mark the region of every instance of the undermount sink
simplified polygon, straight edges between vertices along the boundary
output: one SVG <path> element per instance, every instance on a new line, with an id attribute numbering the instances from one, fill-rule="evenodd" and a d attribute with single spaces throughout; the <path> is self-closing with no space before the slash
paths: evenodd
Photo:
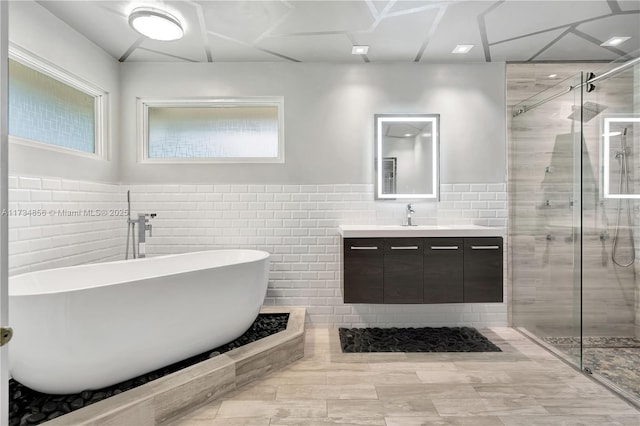
<path id="1" fill-rule="evenodd" d="M 339 225 L 339 233 L 346 238 L 372 238 L 377 237 L 381 238 L 404 237 L 497 237 L 504 236 L 506 232 L 505 228 L 473 225 L 417 225 L 413 226 L 393 225 Z"/>
<path id="2" fill-rule="evenodd" d="M 362 225 L 367 228 L 386 229 L 396 229 L 417 230 L 431 230 L 448 229 L 452 229 L 455 227 L 451 225 Z"/>

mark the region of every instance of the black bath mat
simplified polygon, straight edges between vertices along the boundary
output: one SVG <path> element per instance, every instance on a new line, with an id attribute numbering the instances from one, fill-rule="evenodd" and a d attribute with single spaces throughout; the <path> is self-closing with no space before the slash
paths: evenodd
<path id="1" fill-rule="evenodd" d="M 501 352 L 501 349 L 491 342 L 474 328 L 467 327 L 411 328 L 397 328 L 339 328 L 339 333 L 342 351 L 348 353 L 377 352 Z"/>

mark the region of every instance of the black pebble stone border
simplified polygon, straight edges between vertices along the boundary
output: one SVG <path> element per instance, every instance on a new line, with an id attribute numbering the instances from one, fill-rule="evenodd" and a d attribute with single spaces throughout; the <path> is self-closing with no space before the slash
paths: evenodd
<path id="1" fill-rule="evenodd" d="M 9 426 L 15 426 L 36 425 L 61 416 L 68 413 L 147 383 L 190 366 L 286 329 L 289 313 L 283 314 L 260 314 L 248 330 L 236 340 L 203 353 L 135 378 L 98 390 L 88 390 L 74 395 L 53 395 L 41 393 L 31 389 L 12 379 L 9 383 L 10 406 L 9 421 Z"/>

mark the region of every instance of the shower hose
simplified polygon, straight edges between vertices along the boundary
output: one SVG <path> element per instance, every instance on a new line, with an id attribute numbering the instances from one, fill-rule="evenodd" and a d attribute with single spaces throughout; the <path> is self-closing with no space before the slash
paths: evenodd
<path id="1" fill-rule="evenodd" d="M 632 226 L 632 216 L 630 200 L 626 198 L 627 208 L 627 221 L 629 232 L 631 248 L 631 255 L 629 263 L 621 263 L 616 260 L 616 253 L 618 245 L 618 238 L 620 227 L 620 221 L 622 206 L 622 198 L 618 198 L 618 207 L 615 231 L 612 244 L 612 261 L 617 265 L 621 267 L 629 267 L 635 262 L 635 247 Z M 622 151 L 615 156 L 620 159 L 620 168 L 619 193 L 622 194 L 623 182 L 625 186 L 626 194 L 630 194 L 627 153 L 626 138 L 627 129 L 625 128 L 622 135 Z"/>

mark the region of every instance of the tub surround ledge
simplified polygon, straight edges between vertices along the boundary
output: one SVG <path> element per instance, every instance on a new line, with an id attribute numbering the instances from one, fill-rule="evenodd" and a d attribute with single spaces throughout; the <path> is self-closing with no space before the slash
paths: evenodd
<path id="1" fill-rule="evenodd" d="M 263 307 L 260 313 L 289 313 L 287 327 L 284 331 L 274 334 L 141 386 L 44 423 L 48 426 L 61 426 L 71 424 L 81 426 L 97 426 L 123 424 L 135 424 L 139 426 L 166 424 L 196 408 L 220 397 L 236 388 L 282 367 L 304 356 L 304 330 L 305 308 L 291 308 L 279 307 Z"/>

